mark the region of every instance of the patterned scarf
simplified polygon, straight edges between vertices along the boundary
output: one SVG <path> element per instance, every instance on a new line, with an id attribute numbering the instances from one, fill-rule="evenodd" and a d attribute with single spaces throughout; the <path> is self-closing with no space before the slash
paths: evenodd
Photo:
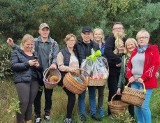
<path id="1" fill-rule="evenodd" d="M 148 47 L 148 44 L 147 44 L 142 47 L 138 47 L 138 53 L 144 53 Z"/>

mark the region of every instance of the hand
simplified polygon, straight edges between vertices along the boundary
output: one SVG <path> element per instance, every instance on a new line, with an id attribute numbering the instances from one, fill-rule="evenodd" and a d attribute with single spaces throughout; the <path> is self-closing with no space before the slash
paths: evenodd
<path id="1" fill-rule="evenodd" d="M 12 38 L 8 38 L 7 41 L 8 45 L 10 46 L 14 46 L 15 45 L 13 39 Z"/>
<path id="2" fill-rule="evenodd" d="M 37 62 L 36 60 L 29 60 L 28 62 L 30 66 L 35 66 Z"/>
<path id="3" fill-rule="evenodd" d="M 52 65 L 48 68 L 53 69 L 57 69 L 57 68 L 56 64 L 50 64 Z"/>
<path id="4" fill-rule="evenodd" d="M 129 82 L 131 83 L 135 81 L 135 78 L 133 76 L 129 78 Z"/>
<path id="5" fill-rule="evenodd" d="M 72 72 L 77 73 L 77 69 L 75 68 L 69 68 L 69 71 Z"/>
<path id="6" fill-rule="evenodd" d="M 159 72 L 156 72 L 155 76 L 158 80 L 159 76 Z"/>
<path id="7" fill-rule="evenodd" d="M 116 67 L 121 67 L 121 63 L 117 64 L 116 63 Z"/>
<path id="8" fill-rule="evenodd" d="M 138 82 L 143 83 L 144 80 L 142 78 L 138 78 Z"/>
<path id="9" fill-rule="evenodd" d="M 35 67 L 37 67 L 37 69 L 40 65 L 37 59 L 35 62 Z"/>
<path id="10" fill-rule="evenodd" d="M 117 94 L 120 95 L 121 95 L 121 89 L 119 87 L 117 90 Z"/>

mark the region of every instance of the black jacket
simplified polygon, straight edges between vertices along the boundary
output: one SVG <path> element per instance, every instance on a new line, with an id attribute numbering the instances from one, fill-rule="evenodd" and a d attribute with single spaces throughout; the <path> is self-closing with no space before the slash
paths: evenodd
<path id="1" fill-rule="evenodd" d="M 27 82 L 31 82 L 33 74 L 32 70 L 33 70 L 33 66 L 31 69 L 31 67 L 28 62 L 29 60 L 28 61 L 26 54 L 22 51 L 24 50 L 18 49 L 17 49 L 13 51 L 11 55 L 10 62 L 11 60 L 11 69 L 13 70 L 14 74 L 14 82 L 16 83 Z M 35 69 L 39 70 L 35 67 L 34 69 Z M 40 68 L 39 69 L 40 71 Z"/>
<path id="2" fill-rule="evenodd" d="M 92 47 L 95 51 L 98 50 L 99 50 L 99 48 L 98 44 L 91 40 L 91 42 L 87 44 L 88 43 L 85 43 L 81 40 L 80 40 L 76 43 L 75 48 L 77 52 L 77 56 L 79 61 L 80 66 L 83 60 L 84 58 L 85 60 L 87 56 L 91 55 L 91 51 Z"/>
<path id="3" fill-rule="evenodd" d="M 104 56 L 107 58 L 110 69 L 114 68 L 112 69 L 117 68 L 116 65 L 117 64 L 121 63 L 121 61 L 122 55 L 120 54 L 114 54 L 114 52 L 113 52 L 115 49 L 115 39 L 114 35 L 112 35 L 106 40 L 104 52 Z M 126 40 L 124 37 L 123 39 L 124 43 Z"/>

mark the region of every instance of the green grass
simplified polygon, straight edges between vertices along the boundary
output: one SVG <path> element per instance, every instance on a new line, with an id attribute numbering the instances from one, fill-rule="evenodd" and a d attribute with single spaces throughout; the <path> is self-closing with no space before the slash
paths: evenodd
<path id="1" fill-rule="evenodd" d="M 6 81 L 1 81 L 0 84 L 1 85 L 0 90 L 0 123 L 13 123 L 13 122 L 15 118 L 15 114 L 13 110 L 11 113 L 8 113 L 8 110 L 11 104 L 11 99 L 14 97 L 16 97 L 16 93 L 14 85 L 11 81 L 12 80 L 8 80 Z M 60 87 L 56 87 L 54 90 L 52 99 L 53 105 L 51 113 L 51 119 L 50 123 L 63 123 L 66 113 L 67 97 L 64 91 Z M 159 108 L 160 102 L 160 88 L 156 89 L 155 89 L 152 96 L 151 102 L 150 104 L 152 113 L 153 123 L 159 123 L 160 121 L 160 106 Z M 89 114 L 88 93 L 86 93 L 86 105 L 87 119 L 87 123 L 97 123 L 96 121 L 92 120 Z M 77 104 L 77 100 L 78 98 L 77 96 L 75 107 L 74 105 L 73 118 L 76 122 L 77 120 L 77 123 L 81 123 L 79 119 Z M 122 123 L 119 121 L 112 120 L 107 117 L 104 117 L 102 122 L 100 123 L 117 123 Z M 104 101 L 104 105 L 105 113 L 107 113 L 107 99 L 108 91 L 106 88 L 105 92 Z M 44 95 L 42 95 L 42 111 L 43 113 L 44 105 Z M 45 123 L 45 121 L 42 121 L 42 123 Z"/>

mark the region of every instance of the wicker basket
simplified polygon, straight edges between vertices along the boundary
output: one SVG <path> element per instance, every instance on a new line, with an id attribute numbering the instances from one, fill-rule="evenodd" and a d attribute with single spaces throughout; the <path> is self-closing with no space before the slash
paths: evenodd
<path id="1" fill-rule="evenodd" d="M 89 85 L 87 86 L 103 86 L 107 83 L 107 79 L 90 79 Z"/>
<path id="2" fill-rule="evenodd" d="M 124 113 L 128 107 L 129 104 L 123 102 L 119 100 L 113 100 L 113 98 L 118 94 L 116 94 L 112 97 L 111 101 L 108 102 L 109 107 L 112 114 L 113 115 L 118 115 Z"/>
<path id="3" fill-rule="evenodd" d="M 133 105 L 138 106 L 140 107 L 142 104 L 145 98 L 145 93 L 141 90 L 136 89 L 128 87 L 129 83 L 128 83 L 122 93 L 121 101 L 122 99 L 122 101 Z M 143 86 L 145 90 L 145 86 L 143 82 Z"/>
<path id="4" fill-rule="evenodd" d="M 65 87 L 70 91 L 75 94 L 80 94 L 85 90 L 86 90 L 87 87 L 89 82 L 89 77 L 88 73 L 86 77 L 86 75 L 84 76 L 81 71 L 82 71 L 86 72 L 85 71 L 81 69 L 77 69 L 79 70 L 79 73 L 78 74 L 69 72 L 66 74 L 63 80 L 63 83 L 64 87 Z M 82 83 L 78 82 L 74 77 L 74 76 L 79 77 L 82 81 Z"/>
<path id="5" fill-rule="evenodd" d="M 58 83 L 61 79 L 61 75 L 59 71 L 60 70 L 55 69 L 51 69 L 47 68 L 43 73 L 43 80 L 46 88 L 49 89 L 53 89 Z M 53 77 L 53 75 L 58 77 L 58 81 L 54 82 L 49 82 L 48 80 L 52 75 Z"/>

